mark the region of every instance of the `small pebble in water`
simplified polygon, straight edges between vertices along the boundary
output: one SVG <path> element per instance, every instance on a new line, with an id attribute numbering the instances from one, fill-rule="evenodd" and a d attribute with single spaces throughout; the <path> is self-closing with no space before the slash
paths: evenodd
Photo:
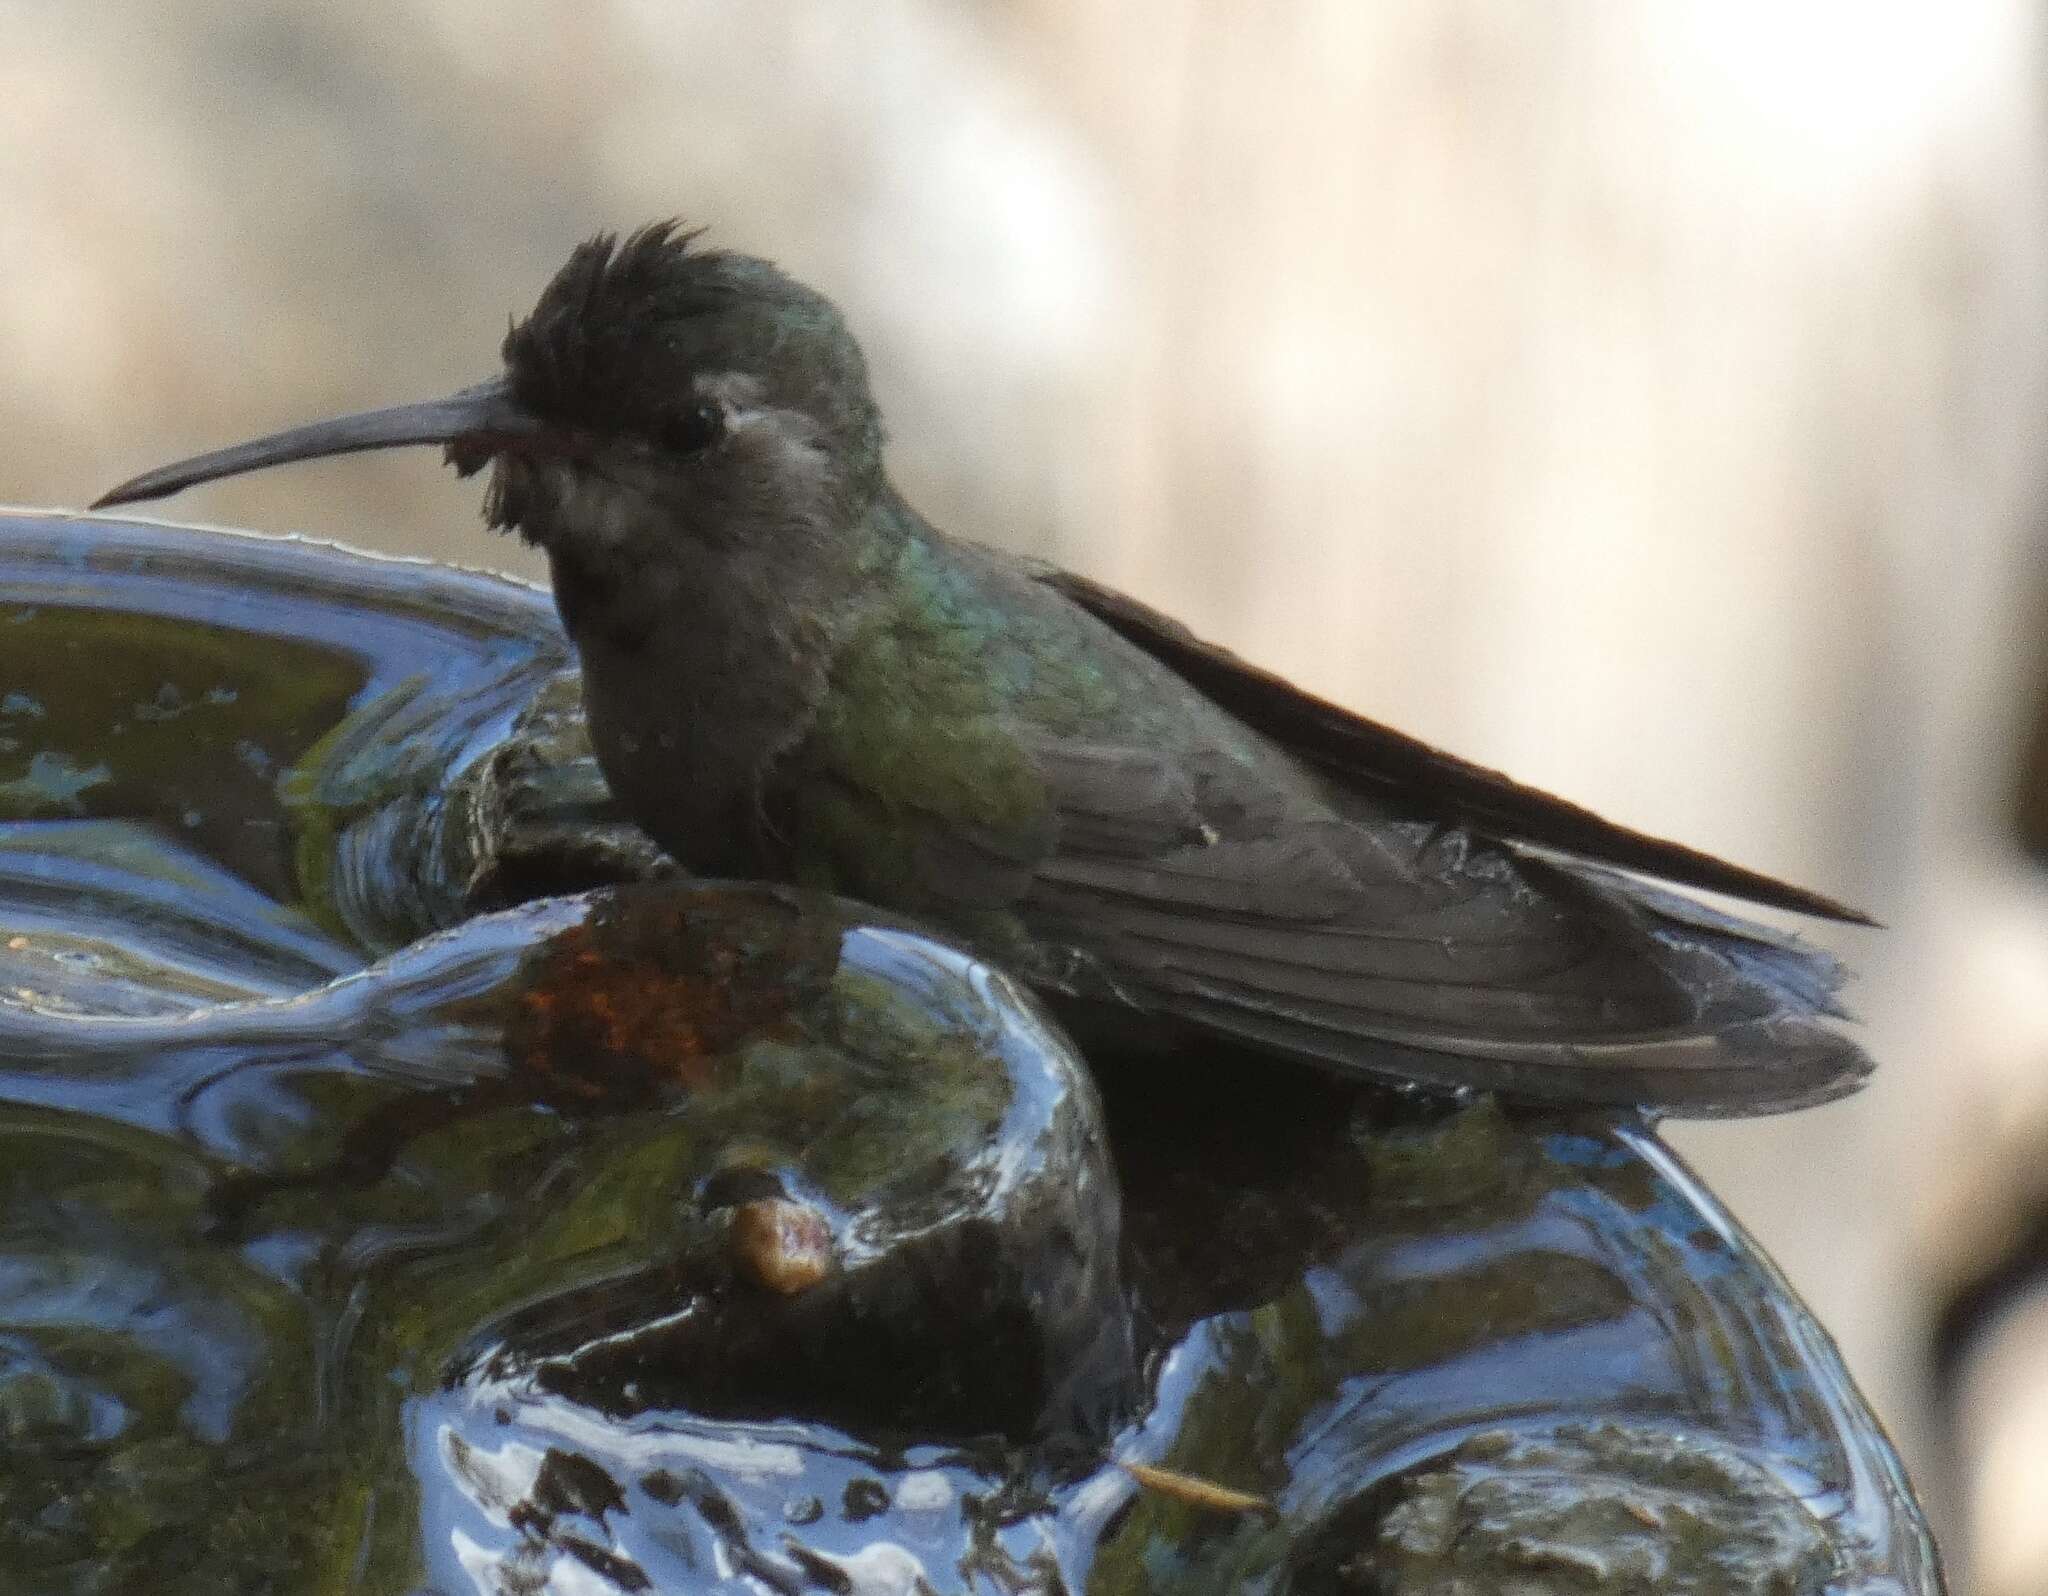
<path id="1" fill-rule="evenodd" d="M 830 1271 L 833 1256 L 832 1235 L 824 1216 L 811 1206 L 783 1198 L 767 1198 L 740 1204 L 734 1211 L 731 1235 L 731 1258 L 740 1272 L 760 1286 L 783 1295 L 795 1295 L 820 1283 Z"/>

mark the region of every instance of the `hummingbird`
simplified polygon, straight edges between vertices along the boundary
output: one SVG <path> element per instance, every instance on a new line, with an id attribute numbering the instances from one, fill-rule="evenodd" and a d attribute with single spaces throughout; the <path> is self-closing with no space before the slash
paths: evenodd
<path id="1" fill-rule="evenodd" d="M 859 346 L 833 302 L 758 257 L 719 249 L 672 221 L 582 242 L 503 341 L 501 373 L 446 397 L 317 422 L 145 472 L 101 497 L 97 510 L 268 466 L 365 450 L 436 444 L 462 477 L 489 470 L 483 518 L 544 551 L 560 616 L 579 655 L 590 736 L 600 768 L 626 812 L 690 873 L 811 885 L 912 916 L 1026 980 L 1066 1015 L 1122 1015 L 1151 1040 L 1204 1039 L 1241 1057 L 1301 1061 L 1434 1093 L 1494 1092 L 1517 1101 L 1709 1116 L 1785 1111 L 1853 1091 L 1872 1066 L 1836 1025 L 1841 967 L 1819 948 L 1671 889 L 1692 888 L 1833 921 L 1873 923 L 1830 898 L 1623 826 L 1320 699 L 1090 578 L 942 533 L 907 503 L 884 470 L 884 427 Z"/>

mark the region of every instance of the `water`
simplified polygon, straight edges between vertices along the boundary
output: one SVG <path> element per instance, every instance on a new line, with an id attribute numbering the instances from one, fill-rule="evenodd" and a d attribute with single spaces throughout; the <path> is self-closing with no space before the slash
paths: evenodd
<path id="1" fill-rule="evenodd" d="M 1426 1105 L 1217 1055 L 1146 1064 L 1105 1053 L 1093 1074 L 1008 980 L 880 915 L 798 893 L 681 882 L 610 808 L 577 719 L 572 661 L 543 595 L 503 581 L 290 542 L 15 514 L 0 527 L 0 1587 L 10 1591 L 1391 1592 L 1657 1590 L 1939 1591 L 1931 1544 L 1898 1464 L 1819 1326 L 1724 1211 L 1641 1122 Z M 1114 1459 L 1153 1463 L 1264 1498 L 1270 1510 L 1228 1512 L 1139 1484 Z"/>

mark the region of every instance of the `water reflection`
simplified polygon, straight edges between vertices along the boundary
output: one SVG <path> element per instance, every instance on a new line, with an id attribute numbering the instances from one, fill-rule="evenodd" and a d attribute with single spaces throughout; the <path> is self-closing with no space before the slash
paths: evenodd
<path id="1" fill-rule="evenodd" d="M 1936 1592 L 1940 1577 L 1904 1478 L 1824 1335 L 1735 1225 L 1640 1123 L 1437 1106 L 1216 1055 L 1096 1058 L 1101 1090 L 1009 981 L 889 920 L 794 892 L 674 882 L 510 905 L 539 892 L 660 875 L 661 862 L 612 812 L 583 745 L 568 659 L 541 597 L 507 583 L 303 546 L 126 525 L 0 517 L 0 636 L 10 690 L 0 707 L 0 1562 L 26 1591 L 1078 1591 L 1452 1592 L 1471 1588 Z M 1226 1514 L 1139 1486 L 1111 1457 L 1155 1463 L 1269 1498 L 1277 1512 Z"/>

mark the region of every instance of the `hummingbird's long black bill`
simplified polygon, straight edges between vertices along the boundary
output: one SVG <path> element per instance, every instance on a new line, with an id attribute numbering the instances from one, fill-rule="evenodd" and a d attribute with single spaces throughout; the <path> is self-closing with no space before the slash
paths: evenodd
<path id="1" fill-rule="evenodd" d="M 316 422 L 152 469 L 115 487 L 92 503 L 93 510 L 168 496 L 198 484 L 282 464 L 392 447 L 472 443 L 489 448 L 539 434 L 543 425 L 515 401 L 504 378 L 496 377 L 439 399 L 371 410 Z"/>

